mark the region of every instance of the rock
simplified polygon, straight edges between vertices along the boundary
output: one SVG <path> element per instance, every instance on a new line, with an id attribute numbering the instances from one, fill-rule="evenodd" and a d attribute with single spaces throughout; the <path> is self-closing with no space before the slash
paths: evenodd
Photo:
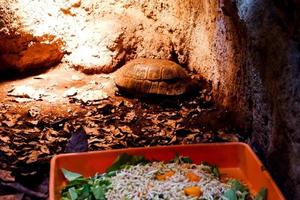
<path id="1" fill-rule="evenodd" d="M 117 19 L 103 18 L 95 22 L 89 22 L 78 37 L 78 47 L 72 50 L 72 53 L 68 56 L 66 56 L 65 61 L 75 68 L 83 72 L 88 74 L 101 73 L 109 73 L 115 70 L 120 64 L 124 58 L 125 52 L 123 46 L 123 36 L 124 32 L 122 29 L 122 25 L 125 22 Z"/>
<path id="2" fill-rule="evenodd" d="M 239 91 L 249 103 L 243 109 L 249 109 L 249 119 L 252 132 L 251 144 L 264 161 L 267 168 L 283 192 L 286 199 L 300 199 L 300 188 L 299 181 L 300 171 L 295 169 L 300 165 L 300 106 L 299 102 L 300 96 L 300 75 L 299 71 L 300 61 L 299 57 L 300 53 L 299 45 L 300 41 L 299 33 L 300 29 L 300 8 L 294 0 L 277 1 L 267 0 L 248 1 L 246 0 L 238 0 L 237 2 L 240 16 L 244 22 L 248 37 L 249 42 L 247 47 L 246 62 L 245 68 L 241 68 L 241 75 L 247 82 L 241 84 L 246 90 Z"/>
<path id="3" fill-rule="evenodd" d="M 15 33 L 11 35 L 7 36 L 0 36 L 0 50 L 1 54 L 0 57 L 0 61 L 1 65 L 0 70 L 13 69 L 19 71 L 23 71 L 35 69 L 44 69 L 59 63 L 64 55 L 62 48 L 63 46 L 63 42 L 53 36 L 49 35 L 38 36 L 34 36 L 30 34 L 21 32 L 23 33 Z"/>
<path id="4" fill-rule="evenodd" d="M 83 152 L 88 151 L 88 141 L 86 133 L 84 129 L 84 128 L 81 127 L 78 131 L 74 132 L 72 132 L 71 138 L 69 140 L 66 146 L 65 151 L 66 153 L 70 153 Z"/>
<path id="5" fill-rule="evenodd" d="M 46 91 L 44 89 L 38 88 L 33 88 L 32 86 L 22 85 L 21 86 L 17 86 L 13 88 L 13 89 L 8 92 L 8 96 L 10 96 L 22 98 L 26 98 L 36 100 L 41 100 L 42 97 L 46 95 Z"/>
<path id="6" fill-rule="evenodd" d="M 108 97 L 107 93 L 102 90 L 98 90 L 91 89 L 84 91 L 81 91 L 74 97 L 73 98 L 85 104 L 96 104 L 100 102 L 100 101 L 108 98 Z"/>
<path id="7" fill-rule="evenodd" d="M 85 73 L 109 73 L 116 70 L 125 62 L 134 58 L 141 57 L 168 59 L 177 61 L 181 64 L 186 64 L 189 57 L 189 48 L 191 40 L 191 34 L 194 30 L 194 23 L 198 23 L 203 25 L 211 21 L 211 14 L 204 9 L 202 9 L 207 7 L 206 3 L 199 3 L 194 0 L 189 0 L 185 2 L 178 2 L 173 0 L 152 2 L 148 0 L 138 1 L 119 1 L 107 0 L 75 1 L 68 2 L 64 1 L 56 1 L 51 4 L 38 0 L 33 0 L 29 2 L 22 0 L 5 0 L 4 4 L 0 4 L 1 14 L 0 29 L 5 30 L 0 35 L 10 35 L 18 30 L 22 37 L 17 37 L 17 34 L 13 35 L 12 39 L 20 40 L 21 46 L 16 49 L 23 49 L 22 51 L 18 50 L 15 56 L 11 51 L 3 52 L 7 55 L 1 59 L 10 67 L 20 69 L 35 68 L 40 66 L 56 64 L 62 57 L 61 52 L 57 52 L 56 43 L 51 41 L 51 45 L 43 45 L 42 39 L 36 36 L 44 37 L 48 35 L 60 38 L 65 42 L 64 48 L 67 53 L 63 60 L 71 66 Z M 37 58 L 36 49 L 43 49 L 44 56 Z M 36 62 L 29 59 L 34 53 Z M 28 47 L 33 40 L 35 45 Z M 31 36 L 36 40 L 29 39 Z"/>
<path id="8" fill-rule="evenodd" d="M 72 77 L 72 80 L 76 81 L 80 81 L 81 79 L 81 77 L 77 75 L 72 75 L 71 79 Z"/>
<path id="9" fill-rule="evenodd" d="M 65 91 L 63 95 L 64 97 L 68 97 L 75 96 L 77 93 L 78 91 L 79 90 L 73 87 L 71 87 L 71 88 Z"/>

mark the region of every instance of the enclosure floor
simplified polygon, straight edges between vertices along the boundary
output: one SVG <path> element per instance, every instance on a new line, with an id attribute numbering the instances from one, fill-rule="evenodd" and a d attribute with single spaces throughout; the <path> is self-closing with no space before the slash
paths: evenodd
<path id="1" fill-rule="evenodd" d="M 209 84 L 203 82 L 202 88 L 198 93 L 178 97 L 146 96 L 135 97 L 115 95 L 116 89 L 113 83 L 113 75 L 85 75 L 64 66 L 60 66 L 43 74 L 12 80 L 6 80 L 0 84 L 0 168 L 0 180 L 4 181 L 0 190 L 0 195 L 16 194 L 23 195 L 28 199 L 44 197 L 48 190 L 48 182 L 49 161 L 53 155 L 65 152 L 71 152 L 90 151 L 117 148 L 163 145 L 201 143 L 206 142 L 243 141 L 249 136 L 238 134 L 239 130 L 231 124 L 231 113 L 216 107 L 213 102 Z M 27 190 L 20 190 L 20 184 L 25 185 Z M 34 190 L 38 193 L 30 193 Z"/>

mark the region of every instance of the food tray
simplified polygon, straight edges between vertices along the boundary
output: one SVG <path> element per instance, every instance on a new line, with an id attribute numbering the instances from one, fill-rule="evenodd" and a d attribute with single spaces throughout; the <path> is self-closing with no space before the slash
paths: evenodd
<path id="1" fill-rule="evenodd" d="M 215 143 L 211 144 L 180 145 L 172 146 L 145 147 L 141 148 L 133 148 L 82 153 L 63 154 L 54 156 L 51 161 L 49 192 L 49 200 L 56 200 L 60 199 L 60 190 L 66 183 L 60 168 L 63 168 L 81 174 L 86 177 L 92 176 L 97 173 L 103 173 L 114 162 L 118 155 L 125 153 L 133 155 L 142 155 L 149 159 L 165 161 L 171 160 L 175 156 L 176 152 L 180 155 L 190 157 L 194 163 L 199 164 L 204 161 L 215 164 L 219 167 L 221 173 L 240 180 L 247 184 L 251 192 L 255 193 L 262 187 L 268 188 L 267 200 L 283 200 L 285 199 L 273 180 L 261 162 L 249 146 L 243 143 Z"/>

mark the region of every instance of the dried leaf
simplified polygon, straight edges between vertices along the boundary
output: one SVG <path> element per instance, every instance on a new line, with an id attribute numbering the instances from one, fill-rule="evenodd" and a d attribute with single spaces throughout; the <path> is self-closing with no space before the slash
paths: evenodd
<path id="1" fill-rule="evenodd" d="M 126 126 L 119 126 L 118 128 L 121 132 L 126 133 L 132 133 L 132 129 L 131 131 L 130 127 Z"/>
<path id="2" fill-rule="evenodd" d="M 40 154 L 40 152 L 35 150 L 33 150 L 28 157 L 28 161 L 27 159 L 26 163 L 29 164 L 37 161 L 38 157 Z"/>
<path id="3" fill-rule="evenodd" d="M 6 120 L 1 122 L 4 124 L 8 127 L 12 127 L 16 125 L 17 121 L 13 120 L 8 121 Z"/>
<path id="4" fill-rule="evenodd" d="M 35 118 L 36 117 L 40 114 L 40 108 L 36 107 L 31 107 L 28 112 L 28 113 L 30 116 Z"/>
<path id="5" fill-rule="evenodd" d="M 50 154 L 50 150 L 49 149 L 46 145 L 42 145 L 41 147 L 40 145 L 40 151 L 45 154 Z"/>
<path id="6" fill-rule="evenodd" d="M 176 135 L 174 136 L 173 136 L 171 140 L 170 139 L 169 144 L 171 144 L 175 143 L 177 139 Z"/>
<path id="7" fill-rule="evenodd" d="M 14 155 L 14 151 L 11 149 L 10 148 L 8 145 L 3 145 L 5 146 L 0 146 L 0 151 L 4 152 L 7 156 L 11 156 Z"/>
<path id="8" fill-rule="evenodd" d="M 0 140 L 5 143 L 8 143 L 10 140 L 11 139 L 7 136 L 0 136 Z"/>
<path id="9" fill-rule="evenodd" d="M 225 141 L 232 142 L 238 142 L 239 140 L 239 138 L 234 134 L 229 134 L 221 133 L 223 134 L 219 134 L 218 137 L 223 140 Z"/>
<path id="10" fill-rule="evenodd" d="M 92 128 L 85 126 L 83 126 L 83 128 L 87 135 L 99 135 L 100 133 L 98 129 L 99 128 L 94 127 Z"/>
<path id="11" fill-rule="evenodd" d="M 28 123 L 35 126 L 38 125 L 39 121 L 37 120 L 27 120 Z"/>
<path id="12" fill-rule="evenodd" d="M 176 122 L 177 124 L 176 120 L 166 120 L 168 121 L 164 122 L 164 125 L 173 127 L 174 129 L 176 126 Z"/>
<path id="13" fill-rule="evenodd" d="M 25 194 L 12 194 L 10 195 L 0 195 L 0 199 L 3 200 L 22 200 L 24 195 Z"/>
<path id="14" fill-rule="evenodd" d="M 84 152 L 88 150 L 88 142 L 86 134 L 83 128 L 81 128 L 76 132 L 72 133 L 72 135 L 68 142 L 66 146 L 65 152 L 69 153 L 74 152 Z"/>
<path id="15" fill-rule="evenodd" d="M 10 174 L 13 172 L 9 171 L 0 169 L 0 179 L 4 181 L 11 182 L 15 181 L 15 177 Z"/>
<path id="16" fill-rule="evenodd" d="M 136 114 L 134 110 L 131 111 L 125 114 L 127 115 L 124 117 L 124 121 L 129 122 L 133 121 L 136 116 Z"/>

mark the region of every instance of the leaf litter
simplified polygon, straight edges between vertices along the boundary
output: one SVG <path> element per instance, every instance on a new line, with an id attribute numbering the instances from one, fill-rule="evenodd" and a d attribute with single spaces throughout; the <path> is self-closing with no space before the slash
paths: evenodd
<path id="1" fill-rule="evenodd" d="M 8 105 L 1 105 L 0 120 L 2 124 L 0 128 L 0 169 L 7 170 L 8 173 L 12 172 L 19 177 L 35 177 L 37 183 L 41 182 L 40 177 L 48 174 L 49 166 L 49 161 L 53 155 L 66 152 L 77 152 L 136 147 L 183 144 L 235 141 L 245 141 L 247 136 L 239 134 L 239 130 L 230 122 L 230 112 L 216 107 L 213 101 L 211 87 L 207 87 L 197 94 L 166 98 L 161 96 L 130 97 L 116 96 L 110 97 L 103 93 L 82 93 L 72 87 L 65 95 L 69 100 L 68 116 L 45 116 L 41 111 L 42 109 L 37 106 L 30 107 L 25 115 L 10 113 Z M 38 91 L 27 88 L 28 93 L 18 93 L 16 89 L 10 91 L 12 96 L 36 99 L 40 99 L 44 95 L 32 93 Z M 78 105 L 86 112 L 76 112 L 72 110 L 72 104 Z"/>

